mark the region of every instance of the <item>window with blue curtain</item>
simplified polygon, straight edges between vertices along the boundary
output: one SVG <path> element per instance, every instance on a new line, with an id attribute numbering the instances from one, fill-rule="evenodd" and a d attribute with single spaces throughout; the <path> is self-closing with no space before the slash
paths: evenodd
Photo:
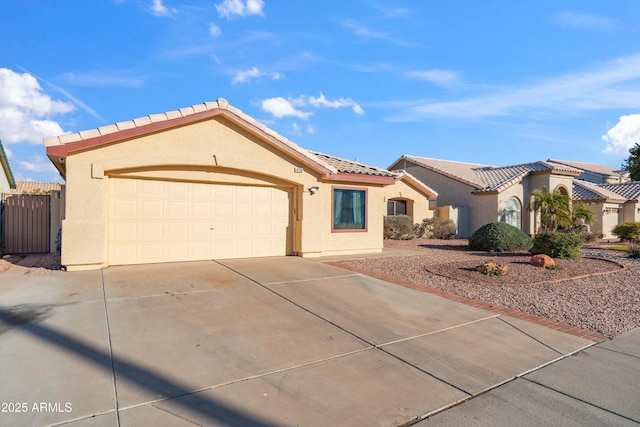
<path id="1" fill-rule="evenodd" d="M 366 230 L 366 190 L 339 189 L 334 187 L 333 192 L 333 228 L 336 230 Z"/>

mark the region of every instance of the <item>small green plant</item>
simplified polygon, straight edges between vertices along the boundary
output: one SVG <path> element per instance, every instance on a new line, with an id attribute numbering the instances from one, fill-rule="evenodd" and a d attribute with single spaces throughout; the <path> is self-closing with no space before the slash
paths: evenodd
<path id="1" fill-rule="evenodd" d="M 552 265 L 545 267 L 547 270 L 551 270 L 555 271 L 560 269 L 560 268 L 557 264 L 553 264 L 555 265 Z"/>
<path id="2" fill-rule="evenodd" d="M 383 236 L 385 239 L 398 240 L 410 240 L 415 237 L 412 217 L 405 215 L 400 215 L 396 216 L 384 216 Z"/>
<path id="3" fill-rule="evenodd" d="M 579 256 L 581 248 L 584 242 L 581 237 L 577 234 L 569 232 L 544 232 L 536 235 L 534 238 L 532 251 L 541 254 L 545 254 L 553 258 L 568 259 L 577 259 Z"/>
<path id="4" fill-rule="evenodd" d="M 529 236 L 516 227 L 510 225 L 502 222 L 495 222 L 486 224 L 475 231 L 469 240 L 469 246 L 471 250 L 476 250 L 494 252 L 501 252 L 519 250 L 528 250 L 531 246 L 531 240 Z"/>
<path id="5" fill-rule="evenodd" d="M 420 225 L 416 225 L 416 236 L 437 239 L 452 239 L 456 234 L 456 225 L 452 220 L 439 217 L 425 218 Z"/>
<path id="6" fill-rule="evenodd" d="M 612 233 L 622 240 L 627 241 L 636 240 L 640 240 L 640 222 L 627 222 L 629 223 L 618 224 L 612 229 Z"/>

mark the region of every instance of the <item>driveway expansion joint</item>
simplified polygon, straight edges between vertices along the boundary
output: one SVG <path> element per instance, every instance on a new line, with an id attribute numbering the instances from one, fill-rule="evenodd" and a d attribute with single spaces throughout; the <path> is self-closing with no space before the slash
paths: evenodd
<path id="1" fill-rule="evenodd" d="M 111 372 L 113 384 L 114 400 L 114 406 L 116 418 L 116 427 L 120 427 L 120 421 L 118 404 L 118 399 L 117 382 L 115 362 L 114 358 L 112 341 L 107 302 L 105 285 L 104 274 L 102 269 L 100 276 L 102 286 L 103 300 L 104 311 L 107 331 L 107 338 L 109 350 L 109 357 L 111 364 Z"/>

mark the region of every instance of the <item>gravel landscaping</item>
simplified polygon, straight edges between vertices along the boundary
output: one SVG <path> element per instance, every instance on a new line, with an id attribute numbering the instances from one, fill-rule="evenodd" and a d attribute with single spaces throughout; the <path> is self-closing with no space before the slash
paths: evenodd
<path id="1" fill-rule="evenodd" d="M 556 260 L 558 269 L 550 270 L 528 264 L 531 255 L 525 252 L 501 254 L 469 251 L 466 240 L 415 239 L 408 241 L 385 240 L 385 247 L 418 251 L 423 254 L 411 256 L 396 256 L 338 261 L 343 264 L 416 283 L 450 293 L 521 311 L 612 337 L 640 326 L 640 260 L 627 258 L 625 252 L 611 251 L 599 246 L 585 246 L 578 260 Z M 488 276 L 475 271 L 474 267 L 490 260 L 509 265 L 509 272 L 503 276 Z"/>

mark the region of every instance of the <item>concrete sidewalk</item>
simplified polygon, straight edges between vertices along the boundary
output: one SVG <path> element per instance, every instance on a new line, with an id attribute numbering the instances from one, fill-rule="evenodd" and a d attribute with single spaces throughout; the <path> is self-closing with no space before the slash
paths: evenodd
<path id="1" fill-rule="evenodd" d="M 465 407 L 518 386 L 524 402 L 529 394 L 545 397 L 538 388 L 568 396 L 572 386 L 578 391 L 607 389 L 608 397 L 588 402 L 592 395 L 574 396 L 586 405 L 575 410 L 587 417 L 594 405 L 610 417 L 601 420 L 629 421 L 640 417 L 623 402 L 639 401 L 638 390 L 623 384 L 638 384 L 638 334 L 631 334 L 595 347 L 593 342 L 504 315 L 500 315 L 306 259 L 286 257 L 107 268 L 103 271 L 0 277 L 0 401 L 13 404 L 0 413 L 0 425 L 55 425 L 96 426 L 173 425 L 254 426 L 306 425 L 391 426 L 415 423 L 431 415 L 425 422 L 455 424 L 466 416 Z M 598 362 L 571 368 L 577 361 L 594 359 L 591 355 L 608 355 L 607 370 L 598 370 Z M 516 406 L 492 403 L 504 420 L 514 421 Z M 604 375 L 590 374 L 595 383 L 582 387 L 587 369 Z M 605 382 L 619 371 L 629 383 Z"/>

